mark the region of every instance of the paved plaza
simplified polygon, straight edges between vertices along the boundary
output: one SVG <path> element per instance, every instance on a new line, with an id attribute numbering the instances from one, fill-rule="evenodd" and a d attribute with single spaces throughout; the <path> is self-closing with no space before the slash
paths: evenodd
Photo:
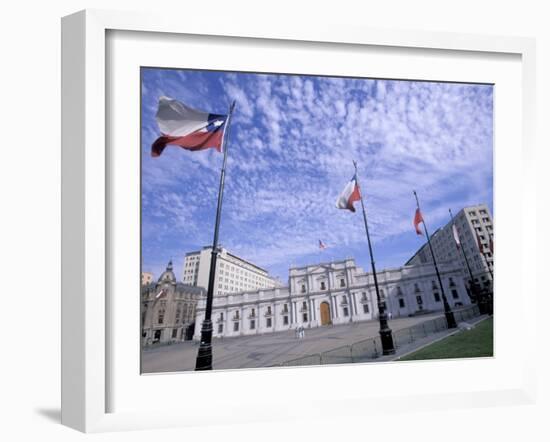
<path id="1" fill-rule="evenodd" d="M 306 330 L 304 339 L 297 339 L 293 330 L 283 332 L 252 336 L 219 339 L 215 338 L 213 342 L 213 369 L 230 369 L 268 367 L 303 356 L 322 352 L 369 338 L 378 335 L 379 324 L 377 320 L 344 325 L 320 327 Z M 199 342 L 191 341 L 149 349 L 142 352 L 142 373 L 176 372 L 194 370 L 196 356 Z M 392 319 L 389 323 L 394 332 L 437 317 L 443 317 L 442 312 L 438 313 Z"/>

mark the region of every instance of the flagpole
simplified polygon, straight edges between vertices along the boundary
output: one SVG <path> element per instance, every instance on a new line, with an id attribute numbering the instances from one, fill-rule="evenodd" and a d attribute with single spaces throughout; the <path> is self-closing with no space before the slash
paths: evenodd
<path id="1" fill-rule="evenodd" d="M 462 242 L 459 239 L 459 245 L 463 255 L 470 277 L 470 288 L 472 291 L 478 305 L 479 306 L 480 305 L 480 301 L 479 290 L 477 286 L 477 284 L 475 284 L 473 274 L 466 255 Z M 449 209 L 449 213 L 451 218 L 452 224 L 453 226 L 454 224 L 454 217 L 450 208 Z M 457 233 L 458 235 L 458 230 Z"/>
<path id="2" fill-rule="evenodd" d="M 480 253 L 483 255 L 485 263 L 489 272 L 491 276 L 491 279 L 494 280 L 494 278 L 492 270 L 491 270 L 487 259 L 484 252 Z"/>
<path id="3" fill-rule="evenodd" d="M 355 177 L 358 188 L 359 186 L 359 191 L 367 240 L 368 244 L 372 270 L 375 286 L 379 316 L 379 321 L 380 327 L 379 332 L 381 340 L 383 355 L 395 354 L 395 349 L 393 340 L 392 331 L 389 327 L 387 317 L 385 305 L 380 296 L 376 270 L 375 265 L 368 226 L 365 207 L 361 190 L 358 178 L 357 165 L 356 161 L 353 161 L 355 169 Z"/>
<path id="4" fill-rule="evenodd" d="M 429 247 L 433 260 L 436 273 L 440 286 L 442 294 L 444 305 L 444 310 L 448 328 L 456 328 L 457 326 L 456 321 L 449 305 L 445 294 L 443 285 L 431 243 L 430 238 L 426 224 L 422 215 L 422 221 L 424 228 Z M 413 190 L 415 197 L 418 211 L 421 213 L 419 202 L 417 194 L 415 190 Z"/>
<path id="5" fill-rule="evenodd" d="M 212 247 L 208 286 L 204 321 L 202 323 L 200 344 L 197 355 L 195 370 L 212 370 L 212 341 L 213 327 L 211 319 L 215 278 L 218 250 L 218 239 L 224 188 L 226 166 L 227 162 L 227 140 L 229 137 L 231 120 L 235 105 L 235 100 L 230 105 L 222 142 L 222 149 L 224 156 L 220 177 L 214 235 Z"/>
<path id="6" fill-rule="evenodd" d="M 493 288 L 489 291 L 487 287 L 483 287 L 483 291 L 482 293 L 484 301 L 484 313 L 488 313 L 489 315 L 493 315 L 492 293 L 494 289 L 494 278 L 493 273 L 489 266 L 489 264 L 484 252 L 482 250 L 481 254 L 483 255 L 485 263 L 490 274 L 492 282 Z M 492 240 L 489 236 L 490 242 Z"/>
<path id="7" fill-rule="evenodd" d="M 483 302 L 483 307 L 480 306 L 480 313 L 487 313 L 492 314 L 491 297 L 492 297 L 488 288 L 485 286 L 481 288 L 481 292 L 480 296 Z M 483 249 L 483 245 L 479 236 L 476 231 L 477 241 L 478 239 L 479 252 L 482 256 L 488 271 L 491 275 L 491 279 L 494 286 L 494 279 L 493 274 L 491 270 L 486 256 Z"/>

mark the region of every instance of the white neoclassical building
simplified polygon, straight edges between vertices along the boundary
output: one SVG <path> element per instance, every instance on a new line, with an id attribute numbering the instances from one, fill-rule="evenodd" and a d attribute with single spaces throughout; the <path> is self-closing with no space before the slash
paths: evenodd
<path id="1" fill-rule="evenodd" d="M 261 334 L 294 329 L 301 326 L 307 328 L 377 319 L 378 310 L 373 275 L 357 266 L 354 259 L 347 259 L 342 261 L 290 268 L 288 286 L 216 295 L 213 300 L 212 318 L 215 338 Z M 394 317 L 414 315 L 422 313 L 443 310 L 443 301 L 433 264 L 418 264 L 377 272 L 379 287 L 388 312 Z M 451 307 L 465 306 L 472 303 L 466 291 L 461 264 L 456 262 L 443 262 L 438 264 L 448 302 Z M 197 303 L 195 339 L 200 339 L 200 330 L 204 317 L 206 298 L 201 298 Z"/>

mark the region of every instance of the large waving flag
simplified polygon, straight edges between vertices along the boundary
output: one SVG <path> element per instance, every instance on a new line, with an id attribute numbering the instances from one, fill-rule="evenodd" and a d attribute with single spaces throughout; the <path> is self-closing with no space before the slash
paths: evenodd
<path id="1" fill-rule="evenodd" d="M 422 221 L 423 223 L 423 218 L 421 212 L 419 208 L 417 208 L 415 214 L 413 223 L 417 234 L 420 235 L 422 235 L 422 231 L 420 230 L 419 225 Z"/>
<path id="2" fill-rule="evenodd" d="M 353 205 L 354 202 L 360 200 L 361 196 L 359 187 L 357 183 L 357 178 L 355 174 L 349 182 L 339 196 L 336 202 L 336 207 L 340 209 L 347 209 L 355 213 L 355 209 Z"/>
<path id="3" fill-rule="evenodd" d="M 326 249 L 327 248 L 326 244 L 323 243 L 322 240 L 319 239 L 319 249 L 322 250 Z"/>
<path id="4" fill-rule="evenodd" d="M 226 115 L 211 114 L 194 109 L 174 99 L 168 97 L 162 96 L 159 100 L 156 118 L 160 131 L 162 135 L 153 143 L 151 153 L 153 157 L 159 157 L 167 145 L 175 145 L 185 149 L 193 151 L 214 148 L 220 152 L 222 143 L 224 127 L 227 117 Z"/>

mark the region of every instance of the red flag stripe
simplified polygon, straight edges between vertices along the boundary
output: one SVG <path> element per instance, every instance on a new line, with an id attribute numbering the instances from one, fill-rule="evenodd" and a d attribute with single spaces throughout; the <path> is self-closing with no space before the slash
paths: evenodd
<path id="1" fill-rule="evenodd" d="M 214 148 L 221 153 L 221 146 L 223 134 L 223 128 L 219 129 L 214 131 L 198 131 L 181 137 L 164 135 L 158 138 L 153 144 L 151 154 L 154 157 L 159 157 L 167 145 L 176 145 L 187 150 L 196 151 L 210 148 Z"/>

